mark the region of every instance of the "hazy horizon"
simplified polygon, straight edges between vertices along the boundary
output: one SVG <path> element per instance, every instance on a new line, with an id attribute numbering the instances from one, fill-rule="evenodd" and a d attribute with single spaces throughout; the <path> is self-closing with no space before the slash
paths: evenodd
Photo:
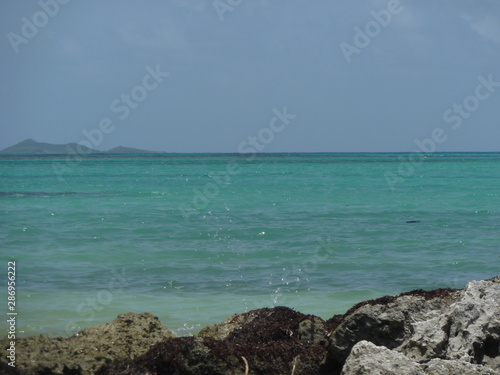
<path id="1" fill-rule="evenodd" d="M 469 0 L 428 3 L 422 0 L 311 3 L 303 1 L 229 1 L 176 0 L 169 2 L 97 1 L 41 0 L 36 2 L 10 2 L 0 4 L 0 16 L 3 41 L 0 45 L 2 90 L 0 105 L 0 151 L 28 138 L 47 143 L 86 143 L 101 151 L 121 146 L 164 152 L 189 153 L 287 152 L 412 152 L 432 143 L 435 152 L 499 152 L 500 52 L 500 3 L 490 0 L 479 3 Z"/>
<path id="2" fill-rule="evenodd" d="M 401 154 L 405 153 L 412 154 L 420 154 L 428 156 L 430 154 L 468 153 L 500 153 L 500 151 L 489 150 L 483 151 L 462 151 L 458 150 L 454 151 L 441 151 L 423 152 L 416 147 L 414 150 L 410 151 L 304 151 L 300 152 L 294 151 L 272 151 L 256 152 L 256 154 L 333 154 L 337 153 L 342 154 L 355 154 L 372 153 L 377 154 L 390 153 Z M 118 145 L 107 149 L 98 148 L 92 149 L 99 152 L 108 152 L 113 149 L 121 147 L 156 153 L 157 154 L 180 154 L 178 155 L 187 154 L 240 154 L 244 156 L 252 153 L 230 152 L 219 152 L 215 151 L 209 152 L 173 152 L 162 150 L 141 149 L 126 145 Z M 77 142 L 69 142 L 58 144 L 59 143 L 43 142 L 38 143 L 44 143 L 52 145 L 58 145 L 77 144 Z M 4 149 L 0 149 L 0 152 L 27 140 L 32 140 L 36 142 L 39 141 L 29 138 L 10 146 L 8 146 Z M 79 153 L 75 148 L 74 152 L 80 156 L 85 156 L 85 153 Z"/>

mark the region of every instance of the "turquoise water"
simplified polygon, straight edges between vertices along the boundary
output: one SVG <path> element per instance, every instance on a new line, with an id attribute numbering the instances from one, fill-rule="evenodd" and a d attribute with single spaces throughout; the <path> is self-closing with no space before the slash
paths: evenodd
<path id="1" fill-rule="evenodd" d="M 265 306 L 284 305 L 325 318 L 344 312 L 358 301 L 420 288 L 462 287 L 470 280 L 493 277 L 500 273 L 500 154 L 467 154 L 430 154 L 424 161 L 405 170 L 402 163 L 409 156 L 401 154 L 267 154 L 253 160 L 241 155 L 124 155 L 86 157 L 68 165 L 63 157 L 46 156 L 42 157 L 4 156 L 0 158 L 0 240 L 6 280 L 7 260 L 15 260 L 17 267 L 17 292 L 18 332 L 23 336 L 41 333 L 69 335 L 81 328 L 111 321 L 118 313 L 147 311 L 159 316 L 167 327 L 180 335 L 194 334 L 205 325 L 221 321 L 232 314 Z M 7 301 L 6 287 L 0 291 L 1 301 Z M 389 177 L 398 176 L 397 183 L 391 185 Z"/>

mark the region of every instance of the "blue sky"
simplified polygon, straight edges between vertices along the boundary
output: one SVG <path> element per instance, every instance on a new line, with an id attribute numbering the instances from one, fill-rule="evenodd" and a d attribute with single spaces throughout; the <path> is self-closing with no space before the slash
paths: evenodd
<path id="1" fill-rule="evenodd" d="M 251 137 L 265 137 L 264 152 L 320 152 L 415 151 L 417 142 L 441 134 L 435 151 L 500 151 L 500 2 L 496 0 L 313 1 L 309 0 L 105 0 L 57 0 L 23 1 L 7 0 L 0 3 L 1 44 L 0 150 L 27 138 L 50 143 L 83 142 L 92 133 L 95 148 L 108 149 L 119 145 L 171 152 L 234 152 Z M 296 116 L 278 131 L 268 130 L 277 110 Z M 162 72 L 159 78 L 149 77 L 152 71 Z"/>

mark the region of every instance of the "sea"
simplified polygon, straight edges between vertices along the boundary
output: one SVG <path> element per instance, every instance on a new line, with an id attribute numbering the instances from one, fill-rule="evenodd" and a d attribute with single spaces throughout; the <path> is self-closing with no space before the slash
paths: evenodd
<path id="1" fill-rule="evenodd" d="M 7 262 L 15 262 L 15 304 L 17 336 L 45 334 L 68 337 L 82 329 L 112 321 L 118 314 L 148 312 L 159 317 L 165 326 L 179 336 L 193 335 L 205 326 L 220 322 L 233 314 L 264 307 L 285 306 L 326 319 L 345 312 L 359 301 L 420 289 L 462 288 L 470 281 L 490 278 L 500 274 L 500 153 L 435 153 L 426 155 L 406 153 L 289 153 L 285 154 L 145 154 L 69 156 L 46 155 L 38 156 L 8 155 L 0 156 L 0 240 L 4 275 L 0 295 L 2 310 L 8 313 Z"/>

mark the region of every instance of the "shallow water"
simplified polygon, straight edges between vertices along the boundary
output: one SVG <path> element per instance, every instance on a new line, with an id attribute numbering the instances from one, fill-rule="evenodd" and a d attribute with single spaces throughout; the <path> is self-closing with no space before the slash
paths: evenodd
<path id="1" fill-rule="evenodd" d="M 69 335 L 79 328 L 111 321 L 118 313 L 147 311 L 157 315 L 168 328 L 182 335 L 193 334 L 207 324 L 218 322 L 232 314 L 265 306 L 284 305 L 325 318 L 344 312 L 358 301 L 420 288 L 463 287 L 469 280 L 493 277 L 499 273 L 500 215 L 500 154 L 432 154 L 391 188 L 386 179 L 386 172 L 398 173 L 404 154 L 267 154 L 253 160 L 241 155 L 91 156 L 73 164 L 59 179 L 53 167 L 65 163 L 65 158 L 48 156 L 33 158 L 11 156 L 0 158 L 0 239 L 5 262 L 15 259 L 17 266 L 18 331 L 23 335 L 42 333 Z M 6 291 L 3 287 L 0 298 L 6 302 Z"/>

